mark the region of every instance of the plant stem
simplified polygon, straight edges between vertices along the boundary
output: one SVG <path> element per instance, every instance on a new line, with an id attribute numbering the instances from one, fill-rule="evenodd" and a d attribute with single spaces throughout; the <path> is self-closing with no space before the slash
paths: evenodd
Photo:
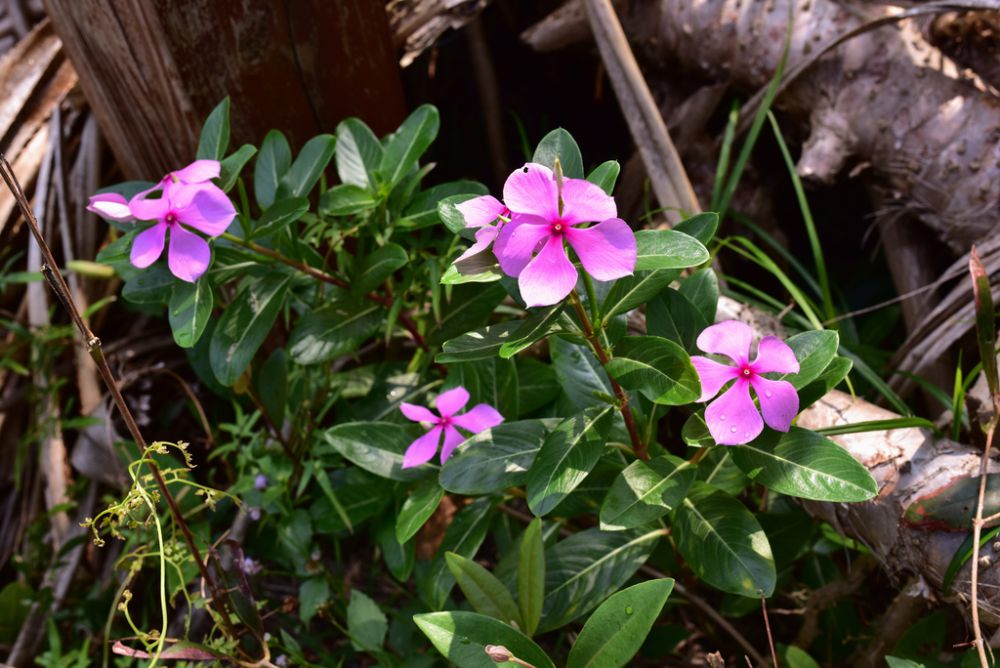
<path id="1" fill-rule="evenodd" d="M 224 233 L 219 237 L 237 245 L 265 256 L 308 275 L 317 280 L 345 289 L 349 289 L 349 284 L 344 280 L 315 268 L 307 264 L 287 257 L 276 251 L 228 233 Z M 419 332 L 416 325 L 407 313 L 401 312 L 398 316 L 399 321 L 408 332 L 419 347 L 425 350 L 430 350 L 423 336 Z M 392 307 L 393 299 L 371 291 L 366 297 L 370 300 L 384 306 L 388 309 Z"/>
<path id="2" fill-rule="evenodd" d="M 649 457 L 647 447 L 640 437 L 629 404 L 628 396 L 614 378 L 609 375 L 609 380 L 630 437 L 634 454 L 641 460 L 648 461 Z M 584 334 L 603 367 L 606 368 L 611 358 L 609 351 L 603 346 L 576 292 L 572 291 L 569 296 L 583 327 Z"/>
<path id="3" fill-rule="evenodd" d="M 41 270 L 43 275 L 83 338 L 89 354 L 94 361 L 109 392 L 143 458 L 148 446 L 120 391 L 116 380 L 103 353 L 100 340 L 87 326 L 73 300 L 69 289 L 44 238 L 27 199 L 13 170 L 6 157 L 0 154 L 0 175 L 14 197 L 41 251 L 43 260 Z M 167 486 L 157 465 L 152 459 L 147 459 L 147 463 L 162 497 L 166 500 L 175 523 L 180 528 L 190 553 L 213 599 L 219 600 L 219 611 L 227 635 L 234 639 L 236 635 L 216 582 L 211 576 L 201 556 L 189 527 Z"/>

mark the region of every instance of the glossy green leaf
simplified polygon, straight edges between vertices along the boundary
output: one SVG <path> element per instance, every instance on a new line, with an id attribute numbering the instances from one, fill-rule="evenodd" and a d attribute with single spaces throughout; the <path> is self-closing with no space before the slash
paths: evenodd
<path id="1" fill-rule="evenodd" d="M 283 177 L 290 167 L 292 158 L 291 149 L 285 136 L 279 130 L 271 130 L 265 137 L 256 158 L 254 174 L 254 190 L 257 203 L 260 208 L 266 210 L 274 203 L 280 182 Z"/>
<path id="2" fill-rule="evenodd" d="M 470 285 L 454 286 L 451 297 L 444 310 L 442 317 L 436 328 L 432 329 L 427 336 L 428 344 L 438 345 L 456 336 L 481 326 L 497 306 L 506 296 L 506 291 L 499 285 L 493 284 L 488 286 Z"/>
<path id="3" fill-rule="evenodd" d="M 606 401 L 597 395 L 612 396 L 612 391 L 607 374 L 591 351 L 581 345 L 575 344 L 558 337 L 552 337 L 549 341 L 550 353 L 554 369 L 561 388 L 565 402 L 568 408 L 579 411 L 591 406 L 606 405 Z"/>
<path id="4" fill-rule="evenodd" d="M 674 579 L 663 578 L 643 582 L 625 589 L 614 594 L 598 607 L 587 621 L 573 645 L 567 659 L 567 668 L 619 668 L 626 665 L 639 650 L 653 626 L 674 586 Z"/>
<path id="5" fill-rule="evenodd" d="M 616 315 L 630 311 L 646 303 L 668 287 L 671 282 L 679 276 L 681 270 L 671 269 L 661 269 L 652 271 L 642 271 L 616 280 L 604 300 L 602 307 L 603 318 L 606 322 Z"/>
<path id="6" fill-rule="evenodd" d="M 300 197 L 306 197 L 316 184 L 333 157 L 336 140 L 334 136 L 329 134 L 321 134 L 310 139 L 306 142 L 290 167 L 281 178 L 279 188 L 283 196 Z"/>
<path id="7" fill-rule="evenodd" d="M 495 511 L 495 498 L 483 497 L 460 509 L 446 531 L 438 556 L 432 563 L 430 567 L 418 581 L 418 586 L 424 599 L 435 609 L 440 609 L 445 603 L 455 583 L 455 579 L 447 568 L 443 555 L 450 551 L 467 558 L 473 558 L 484 540 Z"/>
<path id="8" fill-rule="evenodd" d="M 579 147 L 569 132 L 562 128 L 556 128 L 544 136 L 535 149 L 532 159 L 533 163 L 541 164 L 553 170 L 556 157 L 560 160 L 562 171 L 565 177 L 583 179 L 584 175 L 583 161 Z"/>
<path id="9" fill-rule="evenodd" d="M 383 158 L 383 148 L 378 139 L 367 125 L 357 118 L 347 118 L 336 127 L 335 162 L 340 182 L 375 191 L 379 182 L 378 170 Z"/>
<path id="10" fill-rule="evenodd" d="M 596 167 L 587 177 L 588 181 L 602 188 L 608 196 L 612 194 L 620 172 L 620 166 L 618 162 L 614 160 L 609 160 Z"/>
<path id="11" fill-rule="evenodd" d="M 353 294 L 363 295 L 378 287 L 398 269 L 406 265 L 408 261 L 407 253 L 400 245 L 389 243 L 362 258 L 358 258 L 358 263 L 351 287 Z"/>
<path id="12" fill-rule="evenodd" d="M 681 432 L 682 440 L 688 445 L 694 447 L 707 447 L 715 444 L 714 440 L 711 435 L 707 427 L 704 416 L 704 408 L 689 416 L 684 425 Z"/>
<path id="13" fill-rule="evenodd" d="M 663 532 L 659 530 L 643 533 L 634 531 L 606 532 L 591 528 L 568 537 L 546 551 L 546 595 L 540 631 L 544 632 L 562 627 L 593 609 L 608 596 L 624 585 L 646 561 Z"/>
<path id="14" fill-rule="evenodd" d="M 719 288 L 718 279 L 714 271 L 709 266 L 699 270 L 684 280 L 678 289 L 679 293 L 688 299 L 698 310 L 707 322 L 711 323 L 715 321 L 719 295 Z"/>
<path id="15" fill-rule="evenodd" d="M 252 157 L 256 156 L 257 148 L 250 144 L 244 144 L 233 153 L 221 160 L 220 169 L 220 176 L 218 177 L 217 184 L 223 191 L 228 193 L 236 183 L 243 169 Z"/>
<path id="16" fill-rule="evenodd" d="M 505 423 L 479 433 L 458 447 L 442 468 L 439 481 L 443 488 L 452 493 L 471 495 L 487 494 L 523 484 L 530 468 L 549 431 L 545 420 L 524 420 Z"/>
<path id="17" fill-rule="evenodd" d="M 382 555 L 387 567 L 394 578 L 400 582 L 409 582 L 416 562 L 415 553 L 415 540 L 401 544 L 396 538 L 394 524 L 391 520 L 380 524 L 376 534 L 376 539 L 382 551 Z"/>
<path id="18" fill-rule="evenodd" d="M 288 349 L 294 361 L 298 364 L 306 365 L 323 363 L 355 351 L 360 344 L 378 331 L 385 317 L 385 309 L 381 305 L 368 302 L 355 302 L 351 300 L 337 300 L 309 312 L 299 319 L 289 338 Z"/>
<path id="19" fill-rule="evenodd" d="M 501 347 L 499 351 L 499 357 L 509 359 L 555 331 L 559 331 L 558 319 L 562 311 L 562 303 L 552 307 L 544 309 L 523 320 L 521 325 Z"/>
<path id="20" fill-rule="evenodd" d="M 612 484 L 601 507 L 599 516 L 602 530 L 611 531 L 640 527 L 674 510 L 682 501 L 695 478 L 696 468 L 683 460 L 671 455 L 663 455 L 646 462 L 637 459 L 624 469 Z"/>
<path id="21" fill-rule="evenodd" d="M 589 408 L 582 413 L 565 419 L 547 436 L 527 475 L 526 488 L 528 506 L 536 516 L 546 515 L 560 503 L 586 476 L 595 466 L 603 451 L 612 422 L 613 406 Z"/>
<path id="22" fill-rule="evenodd" d="M 520 415 L 527 415 L 552 401 L 557 397 L 560 388 L 554 370 L 551 365 L 529 357 L 522 357 L 517 360 L 519 389 L 518 388 Z"/>
<path id="23" fill-rule="evenodd" d="M 800 365 L 800 372 L 793 374 L 786 374 L 779 377 L 788 381 L 797 389 L 801 389 L 821 374 L 827 367 L 836 354 L 839 346 L 839 336 L 837 332 L 832 330 L 812 330 L 797 334 L 784 341 L 793 351 Z"/>
<path id="24" fill-rule="evenodd" d="M 419 159 L 436 137 L 439 129 L 439 115 L 437 109 L 431 105 L 422 105 L 409 115 L 397 131 L 389 136 L 385 145 L 385 151 L 380 164 L 380 170 L 391 187 L 398 184 L 403 178 L 417 163 Z"/>
<path id="25" fill-rule="evenodd" d="M 437 509 L 444 494 L 444 490 L 435 479 L 427 479 L 417 484 L 404 502 L 395 522 L 395 535 L 400 544 L 405 543 L 416 534 Z"/>
<path id="26" fill-rule="evenodd" d="M 320 215 L 343 216 L 353 215 L 373 209 L 378 202 L 368 189 L 349 183 L 335 186 L 324 192 L 320 199 L 319 208 Z"/>
<path id="27" fill-rule="evenodd" d="M 671 288 L 660 292 L 658 296 L 650 300 L 647 307 L 647 333 L 675 341 L 691 354 L 700 353 L 696 345 L 697 336 L 707 327 L 712 324 L 692 302 L 678 291 Z"/>
<path id="28" fill-rule="evenodd" d="M 545 595 L 545 559 L 541 520 L 535 517 L 525 529 L 519 546 L 517 576 L 517 586 L 518 604 L 521 615 L 523 629 L 527 635 L 532 636 L 538 627 L 541 617 Z"/>
<path id="29" fill-rule="evenodd" d="M 122 297 L 130 302 L 144 304 L 164 304 L 168 302 L 171 296 L 173 285 L 180 280 L 175 278 L 168 268 L 166 262 L 160 261 L 145 269 L 137 272 L 134 276 L 127 280 L 122 290 Z"/>
<path id="30" fill-rule="evenodd" d="M 442 285 L 458 285 L 468 283 L 489 283 L 501 280 L 505 276 L 493 259 L 487 261 L 493 264 L 471 271 L 465 271 L 454 264 L 450 265 L 442 276 L 440 281 Z M 486 266 L 486 261 L 482 264 Z"/>
<path id="31" fill-rule="evenodd" d="M 752 442 L 731 448 L 733 460 L 751 479 L 775 491 L 792 496 L 814 500 L 836 502 L 855 502 L 870 499 L 878 493 L 878 487 L 868 470 L 837 444 L 809 430 L 791 426 L 790 432 L 784 433 L 768 430 Z"/>
<path id="32" fill-rule="evenodd" d="M 755 598 L 773 595 L 776 579 L 775 564 L 767 537 L 754 516 L 735 498 L 702 482 L 695 482 L 682 503 L 673 513 L 672 526 L 678 549 L 689 567 L 703 581 L 725 592 Z"/>
<path id="33" fill-rule="evenodd" d="M 709 259 L 709 252 L 697 239 L 676 230 L 641 230 L 635 233 L 637 252 L 635 271 L 662 269 L 681 269 L 700 265 Z"/>
<path id="34" fill-rule="evenodd" d="M 847 376 L 853 366 L 852 360 L 838 355 L 834 357 L 823 371 L 814 379 L 799 389 L 800 412 L 824 396 L 842 382 Z"/>
<path id="35" fill-rule="evenodd" d="M 460 195 L 475 197 L 488 194 L 488 189 L 482 184 L 474 181 L 461 180 L 448 182 L 431 187 L 416 194 L 411 200 L 404 213 L 404 217 L 397 222 L 400 228 L 419 229 L 436 223 L 440 220 L 438 214 L 438 206 L 443 200 Z"/>
<path id="36" fill-rule="evenodd" d="M 414 615 L 413 620 L 440 653 L 458 668 L 496 668 L 498 664 L 494 663 L 485 652 L 486 645 L 502 645 L 520 659 L 538 668 L 556 668 L 541 648 L 523 634 L 507 625 L 490 617 L 471 612 L 450 611 Z"/>
<path id="37" fill-rule="evenodd" d="M 315 615 L 318 609 L 327 603 L 330 597 L 330 590 L 328 582 L 323 577 L 312 577 L 301 582 L 299 589 L 299 614 L 300 618 L 304 623 L 308 623 Z"/>
<path id="38" fill-rule="evenodd" d="M 275 202 L 265 210 L 254 226 L 252 232 L 253 237 L 263 237 L 283 229 L 300 219 L 309 209 L 308 199 L 292 197 L 279 200 Z"/>
<path id="39" fill-rule="evenodd" d="M 260 367 L 255 379 L 258 395 L 270 418 L 277 424 L 283 424 L 288 396 L 288 367 L 287 356 L 284 348 L 276 348 Z"/>
<path id="40" fill-rule="evenodd" d="M 393 423 L 383 422 L 351 422 L 338 425 L 327 430 L 323 435 L 324 443 L 330 446 L 333 450 L 361 468 L 382 478 L 405 481 L 425 477 L 432 468 L 426 466 L 407 469 L 402 469 L 403 455 L 406 449 L 414 439 L 414 431 Z"/>
<path id="41" fill-rule="evenodd" d="M 614 356 L 606 366 L 608 373 L 626 389 L 638 391 L 649 400 L 662 405 L 682 405 L 696 401 L 701 393 L 700 381 L 688 355 L 680 345 L 664 338 L 652 336 L 635 336 L 623 339 L 616 348 Z"/>
<path id="42" fill-rule="evenodd" d="M 437 203 L 438 216 L 442 223 L 454 234 L 459 234 L 465 231 L 467 235 L 474 230 L 467 230 L 467 224 L 463 214 L 458 209 L 456 205 L 473 198 L 475 195 L 464 194 L 447 196 Z M 471 233 L 468 238 L 472 238 Z"/>
<path id="43" fill-rule="evenodd" d="M 509 590 L 495 576 L 482 566 L 472 560 L 449 551 L 445 556 L 446 565 L 471 606 L 476 612 L 499 620 L 516 628 L 522 628 L 519 610 Z"/>
<path id="44" fill-rule="evenodd" d="M 221 161 L 228 147 L 230 139 L 230 99 L 227 95 L 211 112 L 203 125 L 196 154 L 196 159 L 200 160 L 204 159 Z"/>
<path id="45" fill-rule="evenodd" d="M 174 340 L 181 348 L 189 348 L 195 345 L 203 333 L 212 313 L 214 301 L 214 291 L 207 278 L 203 276 L 195 283 L 180 281 L 174 282 L 168 308 L 168 317 Z"/>
<path id="46" fill-rule="evenodd" d="M 223 313 L 212 335 L 210 349 L 210 361 L 212 372 L 223 385 L 230 386 L 244 373 L 256 352 L 267 336 L 283 305 L 292 279 L 290 275 L 282 273 L 270 273 L 260 277 L 252 277 L 245 281 L 234 299 Z"/>
<path id="47" fill-rule="evenodd" d="M 717 213 L 713 212 L 707 212 L 698 214 L 679 223 L 672 228 L 675 230 L 687 234 L 707 246 L 714 236 L 717 230 L 719 222 L 719 217 Z"/>
<path id="48" fill-rule="evenodd" d="M 388 630 L 388 622 L 386 616 L 375 602 L 361 591 L 352 588 L 349 603 L 347 607 L 347 625 L 354 648 L 359 651 L 378 651 L 382 649 L 385 636 Z"/>
<path id="49" fill-rule="evenodd" d="M 493 325 L 489 325 L 473 331 L 468 332 L 443 344 L 441 353 L 436 356 L 435 361 L 439 363 L 448 363 L 467 362 L 498 358 L 502 346 L 511 340 L 513 334 L 523 328 L 524 320 L 510 320 Z"/>

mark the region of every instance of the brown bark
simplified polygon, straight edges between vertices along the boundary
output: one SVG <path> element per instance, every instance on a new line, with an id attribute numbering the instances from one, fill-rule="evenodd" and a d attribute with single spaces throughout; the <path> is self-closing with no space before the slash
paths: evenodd
<path id="1" fill-rule="evenodd" d="M 394 129 L 404 114 L 403 95 L 383 5 L 369 0 L 213 0 L 46 0 L 47 9 L 110 145 L 128 177 L 149 179 L 189 162 L 194 157 L 201 123 L 214 106 L 228 94 L 232 99 L 232 143 L 259 142 L 269 128 L 282 128 L 297 145 L 318 132 L 331 131 L 342 118 L 357 114 L 380 133 Z"/>

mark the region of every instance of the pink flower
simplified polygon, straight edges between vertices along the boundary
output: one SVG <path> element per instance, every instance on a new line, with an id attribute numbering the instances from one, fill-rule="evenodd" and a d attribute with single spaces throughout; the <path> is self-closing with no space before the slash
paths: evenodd
<path id="1" fill-rule="evenodd" d="M 702 394 L 699 401 L 707 401 L 716 395 L 727 382 L 736 379 L 731 387 L 705 409 L 705 420 L 712 437 L 720 445 L 734 445 L 748 443 L 759 435 L 763 429 L 763 423 L 778 431 L 787 432 L 798 411 L 799 399 L 794 386 L 787 381 L 766 379 L 761 374 L 772 372 L 783 373 L 798 373 L 799 364 L 791 348 L 777 337 L 769 336 L 763 337 L 758 345 L 756 358 L 751 362 L 749 358 L 753 330 L 743 322 L 730 320 L 707 327 L 697 338 L 697 346 L 708 353 L 724 355 L 732 360 L 737 366 L 724 365 L 702 356 L 692 356 L 691 360 L 701 380 Z M 763 421 L 750 395 L 750 386 L 754 389 L 760 404 Z"/>
<path id="2" fill-rule="evenodd" d="M 529 163 L 509 176 L 504 186 L 504 202 L 512 213 L 510 222 L 501 229 L 494 244 L 494 251 L 504 272 L 518 279 L 521 295 L 528 307 L 552 305 L 564 299 L 576 285 L 578 275 L 564 248 L 564 239 L 574 250 L 585 270 L 599 282 L 617 279 L 632 273 L 636 262 L 636 244 L 634 234 L 627 224 L 618 217 L 614 200 L 599 187 L 582 179 L 562 178 L 561 190 L 551 169 L 539 164 Z M 599 223 L 583 229 L 576 226 L 590 222 Z"/>
<path id="3" fill-rule="evenodd" d="M 492 244 L 505 221 L 510 216 L 510 212 L 504 204 L 490 195 L 483 195 L 460 203 L 455 206 L 463 216 L 468 228 L 478 228 L 475 237 L 475 243 L 469 248 L 455 261 L 455 265 L 469 264 L 470 260 L 484 251 Z"/>
<path id="4" fill-rule="evenodd" d="M 167 184 L 175 182 L 186 184 L 196 184 L 205 183 L 219 176 L 222 164 L 214 160 L 197 160 L 184 168 L 168 173 L 155 185 L 134 195 L 131 202 L 144 199 L 154 191 L 163 189 Z M 107 219 L 123 222 L 135 220 L 129 208 L 130 203 L 122 195 L 115 193 L 103 193 L 92 196 L 86 209 Z"/>
<path id="5" fill-rule="evenodd" d="M 401 412 L 410 420 L 433 425 L 428 432 L 411 443 L 404 454 L 403 468 L 409 468 L 421 465 L 431 460 L 438 448 L 443 432 L 444 442 L 439 459 L 443 465 L 457 446 L 468 438 L 455 429 L 459 427 L 474 434 L 502 423 L 504 418 L 496 409 L 484 403 L 477 405 L 462 415 L 456 415 L 469 401 L 469 393 L 461 386 L 444 392 L 437 396 L 434 403 L 441 416 L 436 415 L 427 408 L 403 402 L 400 406 Z"/>

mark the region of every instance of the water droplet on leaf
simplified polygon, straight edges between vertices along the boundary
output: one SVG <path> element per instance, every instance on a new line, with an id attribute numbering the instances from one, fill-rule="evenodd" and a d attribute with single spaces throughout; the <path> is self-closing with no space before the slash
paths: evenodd
<path id="1" fill-rule="evenodd" d="M 632 606 L 627 606 L 625 611 L 627 615 L 629 615 L 633 614 L 633 610 Z"/>

